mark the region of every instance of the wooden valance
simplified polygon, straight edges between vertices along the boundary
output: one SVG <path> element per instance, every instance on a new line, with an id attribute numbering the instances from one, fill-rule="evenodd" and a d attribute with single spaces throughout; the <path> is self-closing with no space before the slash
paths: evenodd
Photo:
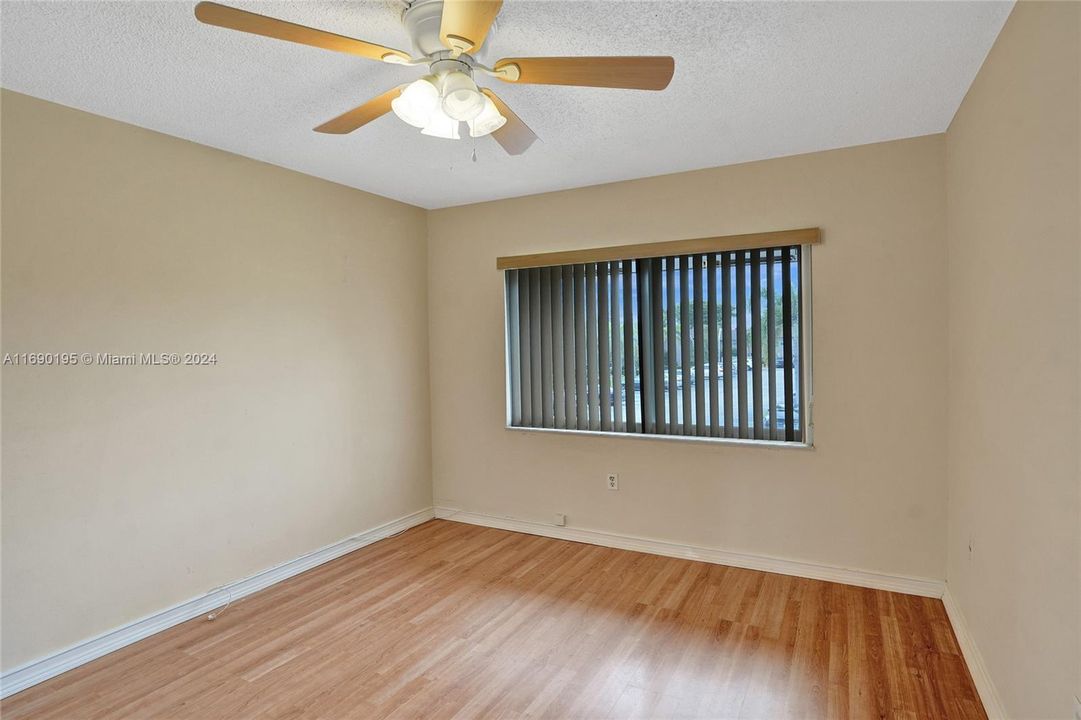
<path id="1" fill-rule="evenodd" d="M 799 245 L 817 244 L 821 242 L 820 228 L 803 228 L 790 230 L 722 236 L 658 242 L 511 256 L 498 257 L 496 263 L 497 269 L 501 270 L 638 259 L 679 255 L 703 254 Z"/>

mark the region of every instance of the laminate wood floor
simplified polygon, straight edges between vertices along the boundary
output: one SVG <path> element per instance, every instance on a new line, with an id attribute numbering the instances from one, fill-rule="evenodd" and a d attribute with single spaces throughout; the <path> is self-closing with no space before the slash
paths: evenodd
<path id="1" fill-rule="evenodd" d="M 985 718 L 941 601 L 937 600 L 587 545 L 445 521 L 432 521 L 338 559 L 235 603 L 215 621 L 192 620 L 13 696 L 0 704 L 3 720 L 97 718 L 733 718 Z"/>

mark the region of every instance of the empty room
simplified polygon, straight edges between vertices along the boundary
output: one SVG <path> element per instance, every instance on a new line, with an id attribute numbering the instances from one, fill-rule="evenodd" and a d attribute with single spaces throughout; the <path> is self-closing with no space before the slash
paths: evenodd
<path id="1" fill-rule="evenodd" d="M 0 0 L 0 715 L 6 720 L 742 719 L 1081 720 L 1081 1 L 379 0 Z"/>

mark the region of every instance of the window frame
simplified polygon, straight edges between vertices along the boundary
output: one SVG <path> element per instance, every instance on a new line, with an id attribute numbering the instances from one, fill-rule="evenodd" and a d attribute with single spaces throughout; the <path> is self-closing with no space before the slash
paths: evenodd
<path id="1" fill-rule="evenodd" d="M 800 382 L 799 404 L 803 438 L 797 441 L 651 433 L 642 432 L 643 417 L 636 418 L 635 432 L 566 428 L 551 428 L 513 425 L 512 395 L 511 319 L 508 298 L 506 274 L 503 279 L 504 347 L 504 390 L 505 408 L 504 429 L 511 431 L 549 433 L 602 437 L 719 444 L 737 446 L 805 450 L 814 449 L 813 334 L 812 249 L 814 243 L 800 243 L 801 255 L 799 292 L 801 313 L 801 322 L 799 366 Z"/>

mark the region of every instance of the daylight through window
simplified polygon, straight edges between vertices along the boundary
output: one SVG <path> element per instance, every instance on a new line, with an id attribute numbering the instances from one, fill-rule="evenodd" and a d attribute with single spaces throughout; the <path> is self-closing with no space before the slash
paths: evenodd
<path id="1" fill-rule="evenodd" d="M 804 247 L 792 246 L 506 270 L 506 297 L 509 412 L 511 426 L 796 442 L 804 442 L 805 430 L 801 414 L 805 383 L 803 290 Z"/>

